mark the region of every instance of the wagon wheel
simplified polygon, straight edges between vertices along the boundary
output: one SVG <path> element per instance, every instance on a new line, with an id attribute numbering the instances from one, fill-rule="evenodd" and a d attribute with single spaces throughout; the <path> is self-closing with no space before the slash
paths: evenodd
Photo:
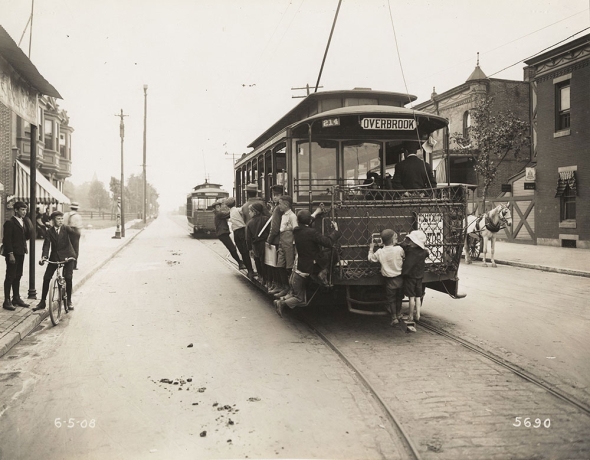
<path id="1" fill-rule="evenodd" d="M 471 259 L 475 259 L 479 258 L 481 251 L 481 237 L 479 236 L 471 236 L 470 234 L 469 239 L 469 247 L 468 245 L 469 253 Z"/>

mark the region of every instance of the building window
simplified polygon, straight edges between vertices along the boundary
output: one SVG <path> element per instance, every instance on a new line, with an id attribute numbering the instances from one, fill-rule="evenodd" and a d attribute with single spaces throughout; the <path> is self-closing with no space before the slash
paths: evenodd
<path id="1" fill-rule="evenodd" d="M 570 80 L 566 80 L 556 85 L 556 131 L 564 130 L 570 128 Z"/>
<path id="2" fill-rule="evenodd" d="M 561 212 L 560 221 L 576 220 L 576 191 L 567 185 L 561 198 Z"/>
<path id="3" fill-rule="evenodd" d="M 40 106 L 38 109 L 38 121 L 37 126 L 39 127 L 38 132 L 38 141 L 43 141 L 43 115 L 43 110 Z"/>
<path id="4" fill-rule="evenodd" d="M 44 140 L 45 148 L 53 150 L 54 149 L 53 140 L 53 121 L 51 120 L 47 120 L 46 118 L 44 125 Z"/>
<path id="5" fill-rule="evenodd" d="M 469 134 L 471 125 L 471 119 L 469 111 L 465 111 L 463 115 L 463 137 L 465 138 L 469 138 Z"/>
<path id="6" fill-rule="evenodd" d="M 560 197 L 560 222 L 575 221 L 576 217 L 576 202 L 577 188 L 576 171 L 575 167 L 569 167 L 559 168 L 558 172 L 559 176 L 557 184 L 556 194 L 555 197 Z"/>

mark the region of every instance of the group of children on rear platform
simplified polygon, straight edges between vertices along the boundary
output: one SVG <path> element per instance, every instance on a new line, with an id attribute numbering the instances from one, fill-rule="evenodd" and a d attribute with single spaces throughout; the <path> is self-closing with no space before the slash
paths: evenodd
<path id="1" fill-rule="evenodd" d="M 425 269 L 425 261 L 429 254 L 429 250 L 425 248 L 426 236 L 422 230 L 413 230 L 401 244 L 397 245 L 398 236 L 392 229 L 385 229 L 380 233 L 383 247 L 374 252 L 375 243 L 372 241 L 369 248 L 368 260 L 372 262 L 379 262 L 381 266 L 381 273 L 385 279 L 387 306 L 392 318 L 391 325 L 397 324 L 401 318 L 402 302 L 404 294 L 409 298 L 409 310 L 408 321 L 420 320 L 421 299 L 423 294 L 422 281 Z"/>
<path id="2" fill-rule="evenodd" d="M 334 227 L 329 235 L 324 235 L 312 226 L 315 217 L 323 211 L 319 207 L 313 214 L 306 210 L 300 210 L 296 216 L 292 209 L 292 198 L 284 193 L 283 186 L 273 186 L 272 191 L 273 205 L 271 213 L 261 199 L 249 200 L 246 208 L 239 211 L 245 223 L 245 243 L 247 250 L 241 251 L 244 258 L 254 258 L 259 281 L 275 299 L 274 306 L 281 317 L 285 307 L 295 308 L 307 304 L 306 287 L 309 279 L 313 279 L 317 284 L 328 285 L 327 273 L 334 256 L 332 248 L 341 235 Z M 381 272 L 385 279 L 387 305 L 392 318 L 392 325 L 397 324 L 401 318 L 402 300 L 405 294 L 409 299 L 410 310 L 408 320 L 419 320 L 422 294 L 422 280 L 429 251 L 425 249 L 426 235 L 420 230 L 412 231 L 401 244 L 397 245 L 397 235 L 392 229 L 386 229 L 381 232 L 383 247 L 374 252 L 375 242 L 370 243 L 368 260 L 381 263 Z M 230 212 L 222 213 L 219 201 L 216 205 L 216 219 L 227 220 Z M 267 256 L 270 251 L 273 255 L 276 251 L 277 257 L 270 264 Z M 240 268 L 244 268 L 234 247 L 232 254 L 240 264 Z M 252 271 L 249 267 L 249 278 L 255 280 Z M 228 198 L 229 206 L 233 204 L 233 198 Z"/>

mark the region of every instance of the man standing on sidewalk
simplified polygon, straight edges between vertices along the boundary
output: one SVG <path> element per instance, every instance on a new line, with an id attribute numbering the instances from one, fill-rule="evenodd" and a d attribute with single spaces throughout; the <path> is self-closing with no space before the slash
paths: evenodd
<path id="1" fill-rule="evenodd" d="M 66 213 L 64 217 L 64 224 L 70 227 L 74 232 L 70 237 L 71 242 L 73 247 L 76 254 L 76 259 L 74 262 L 74 270 L 77 270 L 78 268 L 77 264 L 79 259 L 79 244 L 81 235 L 82 223 L 82 216 L 78 213 L 79 205 L 77 202 L 72 202 L 70 205 L 70 212 Z"/>
<path id="2" fill-rule="evenodd" d="M 68 226 L 63 225 L 63 213 L 59 211 L 55 211 L 51 216 L 53 223 L 53 227 L 48 230 L 46 238 L 44 240 L 42 252 L 42 259 L 38 264 L 43 265 L 47 259 L 53 262 L 63 261 L 69 258 L 75 258 L 76 254 L 71 243 L 71 237 L 76 233 Z M 48 264 L 43 279 L 42 297 L 40 303 L 32 310 L 37 311 L 46 308 L 46 298 L 49 291 L 49 287 L 51 279 L 57 268 L 56 264 Z M 64 266 L 63 273 L 66 283 L 66 288 L 68 308 L 70 311 L 74 309 L 72 302 L 72 280 L 73 276 L 74 260 L 70 260 Z"/>
<path id="3" fill-rule="evenodd" d="M 7 310 L 14 311 L 16 306 L 29 307 L 29 305 L 22 300 L 19 292 L 20 286 L 20 282 L 23 272 L 24 257 L 28 252 L 26 241 L 30 239 L 31 234 L 27 225 L 25 222 L 27 210 L 27 205 L 23 202 L 19 201 L 14 204 L 14 216 L 3 224 L 3 238 L 2 242 L 6 264 L 6 274 L 4 284 L 4 289 L 5 299 L 2 307 Z M 11 287 L 13 292 L 12 303 L 10 297 Z"/>

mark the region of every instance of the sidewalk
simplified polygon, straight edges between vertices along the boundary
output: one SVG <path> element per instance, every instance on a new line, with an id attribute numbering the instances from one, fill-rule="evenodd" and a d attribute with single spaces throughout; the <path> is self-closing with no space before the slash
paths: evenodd
<path id="1" fill-rule="evenodd" d="M 500 241 L 496 241 L 495 250 L 495 259 L 496 263 L 571 275 L 590 277 L 590 250 L 584 249 L 578 249 L 511 243 Z M 490 247 L 488 243 L 487 263 L 489 263 L 490 255 Z"/>
<path id="2" fill-rule="evenodd" d="M 28 255 L 25 259 L 23 274 L 20 285 L 21 296 L 25 302 L 30 304 L 30 308 L 16 307 L 16 311 L 11 311 L 0 309 L 0 357 L 7 353 L 10 349 L 26 336 L 45 319 L 48 318 L 48 310 L 33 313 L 32 308 L 40 302 L 44 272 L 46 267 L 36 264 L 41 259 L 43 240 L 36 240 L 35 253 L 36 262 L 35 279 L 35 287 L 37 294 L 37 299 L 26 299 L 29 288 L 29 264 Z M 74 297 L 74 305 L 76 305 L 75 292 L 98 270 L 128 244 L 140 233 L 142 229 L 132 228 L 136 223 L 141 223 L 141 219 L 126 223 L 126 238 L 114 239 L 115 227 L 96 230 L 88 229 L 83 231 L 80 243 L 80 259 L 78 265 L 78 270 L 74 271 L 73 287 Z M 2 273 L 2 282 L 5 277 Z"/>

